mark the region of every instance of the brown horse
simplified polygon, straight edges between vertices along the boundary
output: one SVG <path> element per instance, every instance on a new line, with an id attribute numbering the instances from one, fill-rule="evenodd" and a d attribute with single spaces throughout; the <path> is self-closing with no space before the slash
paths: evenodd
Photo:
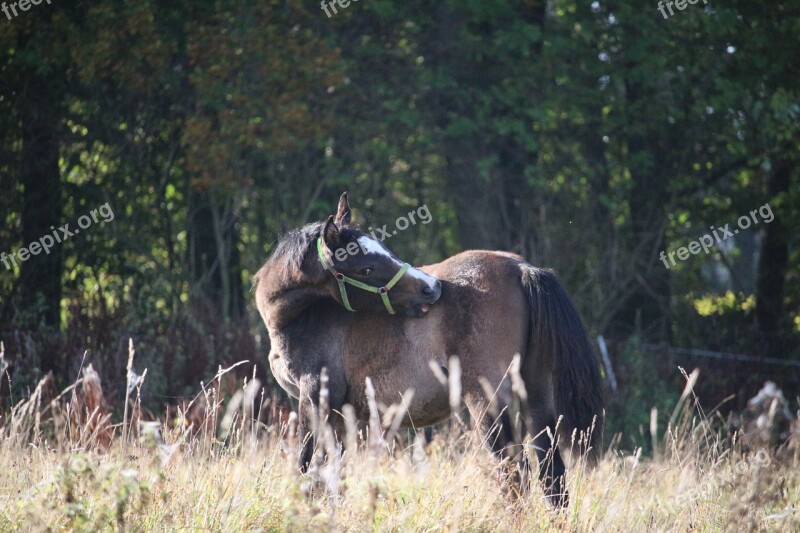
<path id="1" fill-rule="evenodd" d="M 368 420 L 369 412 L 365 394 L 365 378 L 372 378 L 379 403 L 392 404 L 410 387 L 415 392 L 404 423 L 409 427 L 427 426 L 447 419 L 451 414 L 448 392 L 428 365 L 430 361 L 446 371 L 450 356 L 459 356 L 464 400 L 495 453 L 524 456 L 508 410 L 512 400 L 512 382 L 508 370 L 516 354 L 521 354 L 520 374 L 527 390 L 528 431 L 539 461 L 539 476 L 550 502 L 559 507 L 567 503 L 563 480 L 565 469 L 559 449 L 572 444 L 593 463 L 601 449 L 603 413 L 602 386 L 596 359 L 579 315 L 553 272 L 532 266 L 516 255 L 503 252 L 465 251 L 440 263 L 416 269 L 398 260 L 379 240 L 351 226 L 351 213 L 345 192 L 340 199 L 337 215 L 293 231 L 282 238 L 268 261 L 255 275 L 257 306 L 270 334 L 270 367 L 279 384 L 299 401 L 300 435 L 308 435 L 315 401 L 319 398 L 321 368 L 326 367 L 329 375 L 329 406 L 333 412 L 350 403 L 360 420 Z M 305 470 L 313 451 L 313 439 L 306 439 L 299 465 Z M 486 380 L 494 392 L 497 409 L 490 409 L 485 392 Z M 341 421 L 331 420 L 335 428 L 341 428 Z"/>

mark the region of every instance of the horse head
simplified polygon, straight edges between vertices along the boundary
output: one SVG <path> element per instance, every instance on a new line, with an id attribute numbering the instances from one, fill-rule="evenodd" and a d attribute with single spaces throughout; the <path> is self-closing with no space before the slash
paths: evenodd
<path id="1" fill-rule="evenodd" d="M 325 282 L 332 296 L 350 311 L 386 312 L 390 314 L 401 313 L 407 316 L 418 317 L 424 316 L 441 295 L 441 281 L 399 260 L 383 243 L 371 235 L 351 226 L 352 216 L 346 192 L 340 198 L 336 215 L 331 215 L 323 225 L 315 246 L 317 257 L 323 268 L 329 272 Z"/>

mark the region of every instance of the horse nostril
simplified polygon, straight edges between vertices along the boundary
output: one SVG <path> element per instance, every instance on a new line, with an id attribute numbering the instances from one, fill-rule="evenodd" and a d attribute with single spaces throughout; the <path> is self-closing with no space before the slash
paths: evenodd
<path id="1" fill-rule="evenodd" d="M 432 288 L 429 284 L 424 286 L 421 291 L 423 295 L 429 298 L 434 298 L 438 299 L 441 294 L 441 288 L 442 286 L 440 281 L 437 279 Z"/>

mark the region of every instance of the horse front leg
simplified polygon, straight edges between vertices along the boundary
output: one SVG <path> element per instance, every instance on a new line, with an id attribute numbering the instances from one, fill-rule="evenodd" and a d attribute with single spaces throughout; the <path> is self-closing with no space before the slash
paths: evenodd
<path id="1" fill-rule="evenodd" d="M 316 444 L 316 429 L 318 414 L 317 403 L 319 399 L 320 385 L 320 381 L 319 376 L 310 375 L 306 375 L 299 382 L 299 388 L 298 431 L 297 435 L 300 443 L 299 463 L 299 467 L 302 473 L 306 473 L 311 462 Z"/>
<path id="2" fill-rule="evenodd" d="M 346 382 L 340 374 L 323 369 L 320 374 L 309 374 L 300 379 L 299 387 L 300 391 L 298 430 L 301 446 L 299 457 L 299 468 L 304 474 L 308 469 L 322 434 L 323 424 L 330 424 L 335 440 L 341 440 L 344 426 L 341 417 L 335 411 L 341 412 L 346 395 Z"/>

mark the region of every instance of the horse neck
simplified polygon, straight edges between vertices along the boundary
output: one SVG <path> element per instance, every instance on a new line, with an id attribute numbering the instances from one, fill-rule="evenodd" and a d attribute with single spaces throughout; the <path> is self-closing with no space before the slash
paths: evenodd
<path id="1" fill-rule="evenodd" d="M 305 252 L 299 271 L 294 265 L 288 271 L 279 264 L 275 265 L 265 265 L 259 284 L 257 304 L 271 337 L 279 335 L 281 331 L 293 322 L 310 306 L 323 299 L 331 297 L 325 283 L 329 275 L 317 258 L 315 248 L 311 248 Z"/>
<path id="2" fill-rule="evenodd" d="M 312 285 L 294 282 L 287 282 L 266 292 L 259 300 L 258 305 L 260 311 L 271 336 L 277 335 L 313 304 L 330 296 L 324 286 L 318 285 Z"/>

